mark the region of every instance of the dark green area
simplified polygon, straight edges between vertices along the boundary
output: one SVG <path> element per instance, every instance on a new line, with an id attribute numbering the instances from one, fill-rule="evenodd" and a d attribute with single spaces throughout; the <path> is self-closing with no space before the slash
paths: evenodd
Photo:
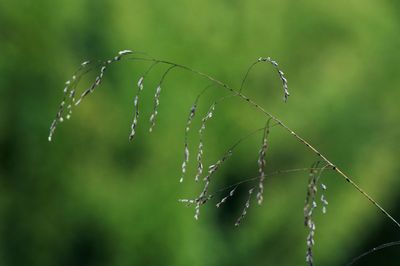
<path id="1" fill-rule="evenodd" d="M 200 102 L 199 113 L 190 132 L 191 158 L 190 172 L 183 184 L 179 183 L 186 115 L 195 97 L 208 82 L 185 71 L 174 70 L 167 77 L 163 88 L 155 132 L 147 133 L 156 85 L 166 66 L 157 66 L 145 82 L 137 137 L 133 143 L 128 142 L 136 82 L 149 64 L 126 61 L 113 65 L 106 74 L 103 84 L 75 110 L 71 120 L 59 125 L 52 143 L 47 142 L 48 129 L 58 107 L 64 84 L 83 60 L 112 58 L 120 49 L 144 50 L 155 57 L 178 62 L 207 73 L 237 88 L 248 66 L 260 56 L 276 59 L 288 77 L 291 95 L 287 104 L 283 104 L 281 85 L 271 66 L 259 65 L 251 73 L 244 92 L 282 120 L 344 170 L 395 217 L 400 218 L 399 191 L 400 83 L 400 17 L 398 1 L 252 1 L 183 1 L 48 1 L 1 1 L 0 8 L 0 265 L 246 265 L 304 265 L 307 229 L 303 227 L 303 209 L 308 173 L 280 175 L 266 180 L 264 204 L 260 207 L 254 201 L 240 228 L 233 227 L 246 201 L 248 187 L 242 185 L 233 200 L 218 210 L 214 206 L 219 197 L 202 208 L 199 222 L 193 219 L 194 210 L 178 203 L 176 199 L 195 197 L 202 187 L 193 181 L 200 118 L 213 101 L 225 93 L 217 88 L 207 92 Z M 323 216 L 318 208 L 315 253 L 315 265 L 342 265 L 366 250 L 382 243 L 400 239 L 399 229 L 338 175 L 328 173 L 322 178 L 327 185 L 328 212 Z M 265 116 L 239 100 L 230 100 L 219 105 L 205 132 L 205 158 L 207 166 L 218 159 L 236 140 L 264 124 Z M 317 158 L 286 132 L 278 127 L 272 129 L 267 160 L 267 172 L 310 166 Z M 258 135 L 243 143 L 215 176 L 211 191 L 257 174 L 257 156 L 262 137 Z M 392 247 L 363 259 L 359 265 L 397 265 L 399 247 Z M 82 83 L 81 91 L 94 79 L 93 75 Z"/>

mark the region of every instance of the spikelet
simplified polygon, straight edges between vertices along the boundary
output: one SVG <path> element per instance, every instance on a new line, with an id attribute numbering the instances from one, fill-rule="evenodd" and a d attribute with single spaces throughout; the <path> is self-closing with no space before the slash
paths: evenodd
<path id="1" fill-rule="evenodd" d="M 202 160 L 203 152 L 203 135 L 206 128 L 206 124 L 209 119 L 212 118 L 213 114 L 213 113 L 215 110 L 216 103 L 215 103 L 213 104 L 212 104 L 207 113 L 205 117 L 203 117 L 201 126 L 199 132 L 200 139 L 199 142 L 197 157 L 197 172 L 195 177 L 195 181 L 198 181 L 203 172 L 203 164 Z"/>
<path id="2" fill-rule="evenodd" d="M 315 229 L 315 224 L 313 220 L 313 210 L 317 207 L 316 198 L 317 188 L 318 176 L 318 172 L 315 168 L 318 166 L 319 162 L 313 164 L 310 171 L 310 175 L 305 203 L 304 212 L 304 225 L 308 228 L 309 232 L 307 236 L 306 242 L 307 246 L 306 257 L 306 262 L 311 266 L 313 265 L 313 247 L 315 243 L 314 241 Z"/>
<path id="3" fill-rule="evenodd" d="M 325 194 L 324 194 L 327 189 L 327 186 L 325 184 L 321 183 L 321 185 L 322 191 L 320 201 L 321 199 L 322 207 L 322 212 L 324 215 L 327 211 L 328 202 L 325 196 Z"/>
<path id="4" fill-rule="evenodd" d="M 80 78 L 88 72 L 82 72 L 90 63 L 90 61 L 86 61 L 81 63 L 80 67 L 76 70 L 71 79 L 66 82 L 63 92 L 63 97 L 59 107 L 58 111 L 54 120 L 52 121 L 49 132 L 48 141 L 51 141 L 54 133 L 56 129 L 58 123 L 64 121 L 64 114 L 65 110 L 67 113 L 65 116 L 66 119 L 70 119 L 72 112 L 72 107 L 75 100 L 75 91 L 78 84 L 80 80 Z"/>
<path id="5" fill-rule="evenodd" d="M 229 151 L 224 154 L 225 155 L 214 164 L 209 166 L 208 173 L 204 179 L 205 181 L 211 178 L 211 177 L 220 167 L 228 158 L 232 156 L 232 150 L 230 149 Z"/>
<path id="6" fill-rule="evenodd" d="M 254 186 L 253 188 L 251 188 L 248 192 L 249 195 L 247 200 L 245 204 L 245 206 L 241 214 L 237 220 L 236 219 L 235 225 L 236 227 L 240 225 L 243 219 L 246 215 L 248 210 L 250 207 L 250 202 L 252 194 L 254 190 Z"/>
<path id="7" fill-rule="evenodd" d="M 139 97 L 141 92 L 143 91 L 144 85 L 143 86 L 144 80 L 147 75 L 151 70 L 158 62 L 154 62 L 147 70 L 139 79 L 137 83 L 137 90 L 136 95 L 134 99 L 134 112 L 132 121 L 131 126 L 131 131 L 129 137 L 129 141 L 131 141 L 134 139 L 136 132 L 136 128 L 138 123 L 139 115 Z"/>
<path id="8" fill-rule="evenodd" d="M 268 119 L 264 132 L 262 141 L 262 145 L 260 149 L 259 154 L 258 162 L 260 178 L 258 187 L 258 191 L 256 197 L 259 205 L 261 205 L 263 201 L 264 184 L 265 176 L 265 171 L 266 159 L 265 161 L 266 152 L 268 148 L 268 143 L 269 127 L 270 119 Z"/>
<path id="9" fill-rule="evenodd" d="M 80 72 L 85 68 L 90 65 L 91 61 L 86 61 L 81 64 L 79 69 L 75 72 L 71 79 L 66 82 L 66 85 L 63 91 L 64 95 L 63 99 L 60 105 L 59 110 L 56 115 L 56 117 L 51 124 L 49 133 L 48 140 L 51 141 L 56 128 L 58 123 L 64 121 L 64 117 L 63 114 L 66 106 L 67 113 L 65 116 L 66 119 L 70 119 L 72 112 L 72 107 L 80 104 L 83 98 L 94 91 L 96 87 L 100 85 L 103 78 L 108 65 L 112 63 L 120 60 L 123 56 L 128 55 L 134 53 L 129 50 L 123 50 L 118 53 L 113 59 L 108 60 L 103 63 L 100 70 L 100 74 L 96 77 L 95 82 L 86 90 L 82 93 L 78 100 L 75 100 L 76 88 L 78 84 L 81 77 L 91 70 L 81 73 Z"/>
<path id="10" fill-rule="evenodd" d="M 203 144 L 202 140 L 200 140 L 198 148 L 198 151 L 196 159 L 197 159 L 197 172 L 195 177 L 195 181 L 197 182 L 202 174 L 204 166 L 203 168 L 203 164 L 202 162 L 203 148 Z"/>
<path id="11" fill-rule="evenodd" d="M 189 160 L 189 153 L 188 136 L 188 132 L 189 134 L 191 124 L 196 114 L 196 113 L 198 102 L 201 96 L 210 88 L 214 86 L 215 86 L 215 84 L 211 84 L 207 86 L 197 95 L 197 96 L 193 104 L 190 109 L 186 122 L 184 137 L 184 158 L 182 164 L 182 174 L 180 180 L 181 184 L 183 182 Z"/>
<path id="12" fill-rule="evenodd" d="M 172 69 L 177 66 L 176 65 L 172 65 L 174 66 L 169 67 L 164 73 L 156 89 L 156 90 L 154 98 L 154 104 L 153 111 L 150 117 L 150 125 L 149 132 L 152 132 L 155 126 L 156 122 L 156 118 L 158 114 L 158 107 L 160 103 L 160 99 L 161 89 L 162 84 L 165 78 L 171 69 Z"/>
<path id="13" fill-rule="evenodd" d="M 190 126 L 196 113 L 197 103 L 197 99 L 195 103 L 191 108 L 187 119 L 185 130 L 185 134 L 184 153 L 184 159 L 182 165 L 182 175 L 180 179 L 180 182 L 183 182 L 184 176 L 186 172 L 186 168 L 189 161 L 189 156 L 188 137 L 188 133 L 190 129 Z"/>
<path id="14" fill-rule="evenodd" d="M 280 78 L 281 79 L 284 93 L 284 99 L 285 103 L 287 101 L 290 94 L 288 90 L 288 85 L 286 77 L 284 76 L 284 72 L 279 69 L 278 64 L 277 62 L 273 60 L 269 57 L 265 58 L 261 57 L 257 60 L 260 62 L 269 62 L 277 71 Z"/>
<path id="15" fill-rule="evenodd" d="M 200 204 L 196 204 L 195 209 L 195 213 L 194 217 L 197 221 L 199 219 L 200 211 Z"/>
<path id="16" fill-rule="evenodd" d="M 195 201 L 196 204 L 195 209 L 195 213 L 194 217 L 197 221 L 199 219 L 200 211 L 200 206 L 204 204 L 210 199 L 212 198 L 212 195 L 207 196 L 205 195 L 200 195 Z"/>
<path id="17" fill-rule="evenodd" d="M 232 151 L 231 149 L 226 152 L 223 157 L 216 162 L 216 163 L 209 166 L 207 175 L 202 179 L 206 182 L 205 183 L 204 188 L 203 187 L 202 195 L 206 195 L 208 191 L 209 183 L 210 185 L 212 175 L 217 171 L 220 167 L 228 158 L 232 156 Z"/>
<path id="18" fill-rule="evenodd" d="M 237 187 L 237 186 L 231 190 L 228 195 L 222 198 L 216 205 L 217 209 L 218 208 L 227 201 L 228 198 L 233 197 L 235 191 Z"/>
<path id="19" fill-rule="evenodd" d="M 187 203 L 188 206 L 195 203 L 196 201 L 192 199 L 179 199 L 178 201 L 182 203 Z"/>
<path id="20" fill-rule="evenodd" d="M 188 207 L 189 206 L 193 204 L 195 204 L 195 212 L 194 216 L 195 220 L 198 220 L 200 215 L 200 206 L 204 204 L 207 201 L 213 197 L 211 195 L 207 197 L 203 196 L 201 196 L 195 199 L 179 199 L 178 201 L 182 203 L 186 203 Z"/>
<path id="21" fill-rule="evenodd" d="M 153 112 L 150 117 L 150 121 L 151 125 L 149 129 L 149 132 L 152 132 L 155 125 L 156 117 L 158 113 L 159 100 L 161 91 L 161 85 L 158 85 L 156 91 L 154 98 L 154 105 Z"/>
<path id="22" fill-rule="evenodd" d="M 194 199 L 179 199 L 178 201 L 182 203 L 186 203 L 188 207 L 189 206 L 195 203 L 195 213 L 194 217 L 197 221 L 199 219 L 200 211 L 200 206 L 204 204 L 209 200 L 213 198 L 213 195 L 207 195 L 209 196 L 201 195 L 198 198 Z"/>
<path id="23" fill-rule="evenodd" d="M 94 83 L 87 89 L 82 93 L 80 97 L 75 103 L 76 106 L 80 104 L 83 99 L 88 95 L 94 92 L 96 88 L 100 85 L 104 77 L 105 72 L 110 64 L 121 60 L 121 58 L 127 55 L 129 55 L 133 53 L 133 51 L 129 50 L 123 50 L 117 53 L 117 55 L 111 59 L 108 60 L 103 63 L 100 69 L 100 73 L 95 79 Z"/>
<path id="24" fill-rule="evenodd" d="M 129 137 L 129 141 L 132 141 L 136 133 L 136 129 L 138 121 L 139 115 L 139 93 L 137 93 L 134 100 L 134 109 L 135 107 L 134 116 L 131 125 L 131 131 Z"/>
<path id="25" fill-rule="evenodd" d="M 205 181 L 203 189 L 199 197 L 197 198 L 200 199 L 206 197 L 212 197 L 213 195 L 208 194 L 208 191 L 211 180 L 211 178 L 218 170 L 225 161 L 232 156 L 234 149 L 241 143 L 248 138 L 258 132 L 262 130 L 263 130 L 265 135 L 268 130 L 269 126 L 269 122 L 268 120 L 266 127 L 258 129 L 248 134 L 241 138 L 228 149 L 224 154 L 217 162 L 209 166 L 207 174 L 203 179 Z M 222 200 L 222 203 L 221 202 L 217 204 L 217 208 L 221 204 L 226 201 L 227 197 Z M 236 188 L 231 191 L 230 195 L 232 196 Z M 251 192 L 252 194 L 254 189 L 254 187 Z"/>

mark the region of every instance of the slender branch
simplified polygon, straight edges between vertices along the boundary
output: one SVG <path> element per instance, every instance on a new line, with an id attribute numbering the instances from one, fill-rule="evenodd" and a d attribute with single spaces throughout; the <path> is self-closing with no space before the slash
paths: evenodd
<path id="1" fill-rule="evenodd" d="M 230 190 L 235 189 L 239 186 L 245 183 L 247 183 L 261 179 L 261 175 L 258 175 L 253 177 L 247 178 L 235 183 L 217 190 L 212 193 L 210 193 L 206 196 L 202 198 L 190 199 L 180 199 L 177 201 L 184 203 L 186 203 L 188 207 L 189 206 L 198 202 L 201 201 L 201 204 L 204 204 L 206 200 L 207 201 L 213 198 L 217 195 L 227 190 Z M 279 170 L 265 174 L 265 177 L 270 177 L 291 173 L 293 173 L 309 171 L 312 169 L 316 170 L 320 170 L 324 168 L 326 169 L 326 166 L 318 168 L 299 168 L 283 170 Z"/>
<path id="2" fill-rule="evenodd" d="M 238 186 L 242 184 L 258 180 L 261 178 L 261 175 L 260 175 L 249 178 L 247 178 L 245 179 L 225 187 L 218 190 L 213 193 L 209 194 L 212 196 L 214 196 L 227 190 Z M 285 174 L 292 173 L 302 172 L 309 171 L 312 169 L 310 168 L 295 168 L 297 169 L 279 170 L 265 174 L 265 177 L 271 177 Z M 325 166 L 324 167 L 316 168 L 312 168 L 315 170 L 320 170 L 324 168 L 326 169 Z"/>
<path id="3" fill-rule="evenodd" d="M 385 243 L 376 247 L 375 247 L 368 251 L 360 255 L 355 258 L 348 264 L 346 265 L 348 266 L 352 265 L 359 260 L 364 257 L 379 250 L 390 247 L 398 245 L 400 245 L 400 241 L 395 241 L 391 242 Z"/>

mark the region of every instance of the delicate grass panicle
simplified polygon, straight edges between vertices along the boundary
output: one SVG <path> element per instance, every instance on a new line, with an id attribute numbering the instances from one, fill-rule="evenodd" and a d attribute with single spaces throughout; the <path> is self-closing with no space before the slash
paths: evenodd
<path id="1" fill-rule="evenodd" d="M 319 183 L 322 173 L 326 170 L 331 170 L 346 181 L 367 199 L 400 229 L 400 223 L 394 218 L 370 196 L 363 190 L 347 175 L 324 155 L 275 116 L 270 113 L 253 100 L 243 94 L 244 85 L 251 71 L 257 64 L 265 62 L 270 64 L 277 72 L 282 84 L 284 102 L 287 102 L 289 96 L 288 83 L 283 71 L 278 67 L 278 63 L 269 57 L 260 57 L 248 67 L 239 89 L 235 89 L 209 75 L 186 66 L 172 62 L 153 58 L 144 53 L 124 49 L 111 59 L 94 64 L 89 61 L 83 62 L 71 79 L 66 82 L 63 92 L 63 96 L 54 120 L 51 124 L 48 138 L 51 142 L 58 124 L 71 117 L 72 109 L 79 105 L 85 97 L 94 92 L 97 87 L 101 84 L 106 71 L 110 65 L 123 59 L 150 63 L 150 65 L 137 82 L 137 90 L 134 96 L 134 109 L 132 121 L 130 128 L 129 140 L 133 140 L 136 134 L 139 117 L 139 99 L 144 87 L 144 83 L 150 74 L 155 65 L 159 64 L 168 67 L 160 79 L 155 91 L 153 109 L 149 117 L 150 125 L 149 131 L 152 132 L 156 124 L 162 89 L 164 80 L 173 68 L 190 72 L 205 79 L 211 83 L 198 94 L 189 111 L 185 127 L 183 161 L 180 182 L 184 180 L 189 162 L 189 132 L 197 112 L 200 97 L 210 88 L 226 90 L 229 94 L 213 102 L 201 120 L 201 124 L 198 131 L 199 137 L 198 149 L 196 159 L 197 168 L 194 177 L 195 181 L 203 180 L 203 187 L 199 195 L 192 199 L 180 199 L 179 201 L 185 203 L 189 206 L 194 205 L 195 219 L 199 219 L 201 206 L 213 198 L 218 194 L 225 193 L 224 197 L 216 204 L 217 208 L 221 207 L 228 199 L 234 196 L 238 186 L 247 183 L 253 183 L 248 192 L 247 199 L 241 212 L 235 223 L 236 226 L 240 225 L 250 208 L 253 197 L 261 205 L 264 198 L 264 184 L 266 177 L 280 174 L 309 171 L 310 175 L 304 209 L 304 222 L 308 232 L 306 239 L 306 262 L 310 265 L 314 264 L 313 248 L 315 243 L 314 238 L 316 226 L 313 217 L 314 211 L 317 206 L 317 195 L 319 184 L 321 189 L 320 200 L 323 213 L 326 213 L 328 202 L 325 195 L 327 185 Z M 213 117 L 217 105 L 230 98 L 238 98 L 257 110 L 264 115 L 267 121 L 265 126 L 256 130 L 241 138 L 236 142 L 213 164 L 209 166 L 204 178 L 201 178 L 204 171 L 204 135 L 208 121 Z M 235 150 L 243 141 L 258 133 L 262 133 L 262 142 L 259 150 L 257 163 L 259 176 L 247 179 L 210 193 L 210 186 L 213 178 L 226 160 L 232 156 Z M 266 155 L 270 142 L 270 130 L 276 126 L 282 128 L 312 153 L 319 161 L 308 168 L 281 170 L 267 173 Z M 81 78 L 94 69 L 100 69 L 100 72 L 90 87 L 83 91 L 78 99 L 75 98 Z M 395 245 L 400 245 L 400 241 L 383 244 L 369 251 L 356 258 L 353 262 L 377 250 Z"/>

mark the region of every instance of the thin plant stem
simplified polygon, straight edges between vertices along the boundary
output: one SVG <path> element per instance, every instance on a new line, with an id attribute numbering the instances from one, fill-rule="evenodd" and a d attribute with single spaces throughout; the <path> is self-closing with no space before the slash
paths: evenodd
<path id="1" fill-rule="evenodd" d="M 353 265 L 362 258 L 370 254 L 380 250 L 386 248 L 394 246 L 400 245 L 400 241 L 392 241 L 394 242 L 390 242 L 382 244 L 367 251 L 353 259 L 347 266 L 349 266 Z"/>

